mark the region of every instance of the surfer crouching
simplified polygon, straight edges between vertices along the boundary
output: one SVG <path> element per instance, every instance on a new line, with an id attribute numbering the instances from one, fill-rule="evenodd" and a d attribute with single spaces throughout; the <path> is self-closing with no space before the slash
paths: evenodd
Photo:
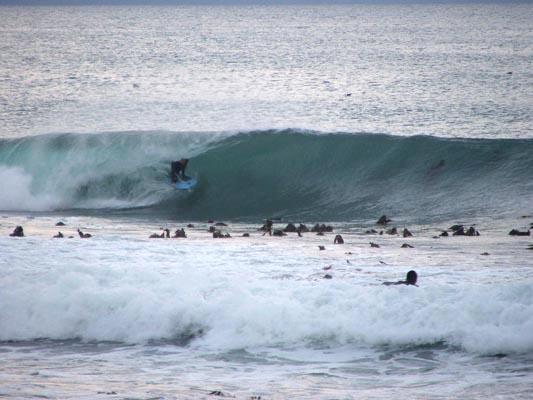
<path id="1" fill-rule="evenodd" d="M 171 164 L 171 179 L 173 183 L 175 183 L 179 180 L 185 180 L 185 170 L 189 160 L 187 159 L 181 159 L 178 161 L 172 161 Z"/>

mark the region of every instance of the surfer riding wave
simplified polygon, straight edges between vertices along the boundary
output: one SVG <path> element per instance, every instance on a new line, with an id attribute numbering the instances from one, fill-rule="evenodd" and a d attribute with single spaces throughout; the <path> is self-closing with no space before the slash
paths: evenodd
<path id="1" fill-rule="evenodd" d="M 181 181 L 186 180 L 185 170 L 189 160 L 183 158 L 178 161 L 172 161 L 171 164 L 171 179 L 172 183 L 176 183 L 179 179 Z"/>

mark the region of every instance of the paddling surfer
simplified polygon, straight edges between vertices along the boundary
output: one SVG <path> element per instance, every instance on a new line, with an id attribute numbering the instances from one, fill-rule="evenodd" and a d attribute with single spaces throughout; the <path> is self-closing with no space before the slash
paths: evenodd
<path id="1" fill-rule="evenodd" d="M 408 285 L 419 286 L 416 284 L 417 280 L 417 276 L 418 278 L 416 271 L 412 270 L 411 270 L 407 273 L 405 281 L 389 282 L 383 282 L 383 285 Z"/>

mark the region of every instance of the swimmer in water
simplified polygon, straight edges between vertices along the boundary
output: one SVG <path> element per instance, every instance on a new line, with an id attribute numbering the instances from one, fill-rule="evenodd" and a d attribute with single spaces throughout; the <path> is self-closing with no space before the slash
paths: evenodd
<path id="1" fill-rule="evenodd" d="M 408 285 L 419 286 L 416 284 L 417 280 L 417 275 L 416 271 L 412 270 L 411 270 L 407 273 L 405 281 L 389 282 L 383 282 L 383 285 Z"/>

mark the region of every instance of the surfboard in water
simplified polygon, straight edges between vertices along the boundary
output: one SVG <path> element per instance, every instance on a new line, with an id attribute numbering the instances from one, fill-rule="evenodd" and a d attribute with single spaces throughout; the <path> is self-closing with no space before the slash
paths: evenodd
<path id="1" fill-rule="evenodd" d="M 183 180 L 179 180 L 176 182 L 171 184 L 177 189 L 182 190 L 186 190 L 191 189 L 197 184 L 197 180 L 193 177 L 185 176 Z"/>

